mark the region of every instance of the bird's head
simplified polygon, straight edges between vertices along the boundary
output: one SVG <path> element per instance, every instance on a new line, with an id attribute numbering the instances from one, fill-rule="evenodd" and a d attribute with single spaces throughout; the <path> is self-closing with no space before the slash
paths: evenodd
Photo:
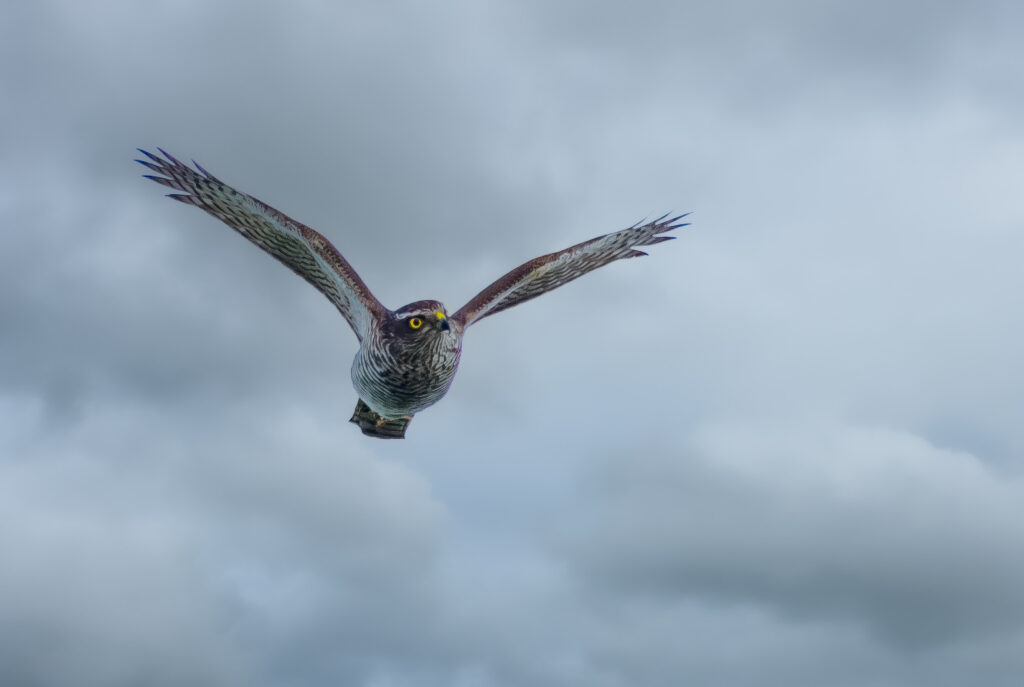
<path id="1" fill-rule="evenodd" d="M 410 340 L 425 340 L 429 337 L 435 337 L 442 336 L 451 331 L 451 326 L 446 309 L 442 303 L 432 300 L 421 300 L 404 306 L 394 311 L 393 332 L 397 336 Z"/>

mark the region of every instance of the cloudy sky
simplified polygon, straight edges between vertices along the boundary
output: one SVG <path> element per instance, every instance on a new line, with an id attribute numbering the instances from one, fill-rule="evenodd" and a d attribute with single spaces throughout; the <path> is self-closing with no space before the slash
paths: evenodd
<path id="1" fill-rule="evenodd" d="M 1018 685 L 1024 672 L 1024 272 L 1024 81 L 1019 2 L 643 1 L 82 2 L 42 0 L 0 8 L 0 684 L 35 687 L 148 685 L 428 687 Z M 356 401 L 347 373 L 358 342 L 329 302 L 300 279 L 201 211 L 167 201 L 133 161 L 136 147 L 163 147 L 327 234 L 389 307 L 433 297 L 456 309 L 499 274 L 530 258 L 668 211 L 693 211 L 693 225 L 643 259 L 618 263 L 469 330 L 461 370 L 448 397 L 412 422 L 406 442 L 372 441 L 347 422 Z"/>

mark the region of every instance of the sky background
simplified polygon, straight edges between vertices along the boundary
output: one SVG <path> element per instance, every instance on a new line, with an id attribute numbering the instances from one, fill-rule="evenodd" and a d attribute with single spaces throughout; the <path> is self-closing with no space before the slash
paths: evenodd
<path id="1" fill-rule="evenodd" d="M 21 686 L 560 687 L 1019 685 L 1024 674 L 1024 269 L 1024 41 L 1024 6 L 1017 2 L 644 1 L 264 2 L 38 2 L 0 5 L 0 684 Z M 348 375 L 357 340 L 324 296 L 209 216 L 165 199 L 133 161 L 136 147 L 164 147 L 327 235 L 388 307 L 434 297 L 454 311 L 498 275 L 528 259 L 666 212 L 692 211 L 693 225 L 640 260 L 621 262 L 471 328 L 450 395 L 414 419 L 405 442 L 372 441 L 347 422 L 357 399 Z"/>

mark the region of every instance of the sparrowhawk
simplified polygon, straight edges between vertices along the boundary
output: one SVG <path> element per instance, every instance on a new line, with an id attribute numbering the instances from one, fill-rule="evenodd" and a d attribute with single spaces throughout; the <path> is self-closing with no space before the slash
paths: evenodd
<path id="1" fill-rule="evenodd" d="M 359 398 L 351 421 L 357 424 L 365 435 L 381 438 L 402 438 L 413 415 L 440 400 L 448 391 L 459 363 L 465 328 L 482 319 L 554 289 L 615 260 L 647 255 L 635 247 L 655 244 L 675 237 L 662 234 L 689 224 L 678 222 L 686 215 L 655 220 L 595 238 L 527 262 L 499 278 L 452 315 L 439 300 L 420 300 L 393 311 L 381 304 L 338 250 L 322 235 L 260 201 L 225 184 L 194 162 L 195 171 L 161 149 L 162 158 L 140 149 L 148 159 L 137 161 L 157 174 L 144 176 L 179 192 L 168 197 L 195 206 L 221 220 L 315 286 L 333 303 L 355 332 L 360 343 L 350 373 Z"/>

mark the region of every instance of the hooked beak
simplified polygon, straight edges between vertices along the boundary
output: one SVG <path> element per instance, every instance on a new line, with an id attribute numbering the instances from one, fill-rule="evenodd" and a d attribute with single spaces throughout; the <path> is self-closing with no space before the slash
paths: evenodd
<path id="1" fill-rule="evenodd" d="M 444 331 L 450 331 L 451 327 L 449 322 L 447 318 L 443 312 L 437 311 L 435 314 L 437 318 L 440 329 Z"/>

